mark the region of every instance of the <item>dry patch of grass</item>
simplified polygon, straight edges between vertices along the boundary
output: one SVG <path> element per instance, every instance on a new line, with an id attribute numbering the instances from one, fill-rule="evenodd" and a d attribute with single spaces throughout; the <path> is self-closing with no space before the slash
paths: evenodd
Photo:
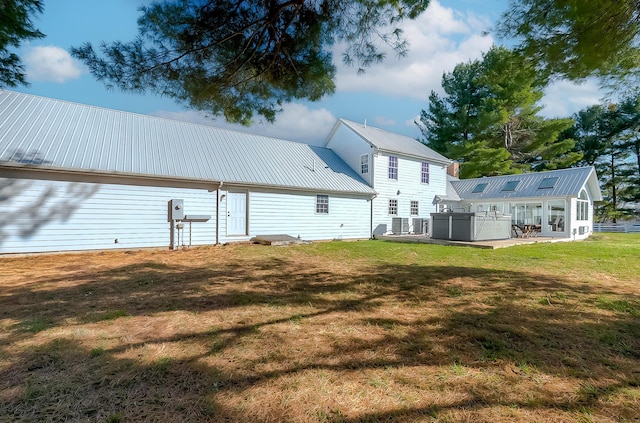
<path id="1" fill-rule="evenodd" d="M 424 245 L 402 245 L 379 242 L 325 243 L 297 247 L 231 246 L 174 251 L 132 251 L 0 258 L 0 421 L 86 421 L 109 422 L 141 421 L 352 422 L 484 422 L 595 422 L 634 421 L 640 413 L 640 353 L 639 238 L 612 236 L 578 244 L 521 246 L 500 252 Z"/>

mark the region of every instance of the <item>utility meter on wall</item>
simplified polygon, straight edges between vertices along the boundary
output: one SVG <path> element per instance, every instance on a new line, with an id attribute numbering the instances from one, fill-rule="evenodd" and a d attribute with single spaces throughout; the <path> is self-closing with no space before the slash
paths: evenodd
<path id="1" fill-rule="evenodd" d="M 170 219 L 173 220 L 183 220 L 184 218 L 184 200 L 182 199 L 174 199 L 170 200 Z"/>

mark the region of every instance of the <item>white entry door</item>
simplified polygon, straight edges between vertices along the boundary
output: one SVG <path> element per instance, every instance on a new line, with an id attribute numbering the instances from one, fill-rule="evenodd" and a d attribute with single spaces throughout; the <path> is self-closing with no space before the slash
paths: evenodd
<path id="1" fill-rule="evenodd" d="M 229 235 L 247 235 L 247 194 L 242 192 L 228 192 L 227 233 Z"/>

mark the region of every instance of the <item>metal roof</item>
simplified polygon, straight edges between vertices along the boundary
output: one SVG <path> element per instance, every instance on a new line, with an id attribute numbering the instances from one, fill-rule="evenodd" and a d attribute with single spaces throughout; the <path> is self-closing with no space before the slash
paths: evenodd
<path id="1" fill-rule="evenodd" d="M 0 166 L 36 166 L 42 169 L 78 171 L 214 182 L 336 192 L 374 194 L 374 190 L 330 149 L 208 126 L 101 108 L 3 90 L 0 93 Z"/>
<path id="2" fill-rule="evenodd" d="M 577 197 L 583 188 L 588 187 L 594 201 L 602 201 L 602 196 L 594 167 L 581 167 L 541 172 L 471 179 L 453 180 L 449 181 L 461 199 L 468 201 L 477 200 L 486 200 L 516 198 L 554 197 Z M 552 188 L 539 188 L 543 181 L 553 178 L 557 178 Z M 479 184 L 487 184 L 481 192 L 473 192 L 478 187 Z M 511 190 L 514 184 L 508 184 L 514 181 L 520 182 Z"/>
<path id="3" fill-rule="evenodd" d="M 339 119 L 337 125 L 343 124 L 355 132 L 362 138 L 369 143 L 380 150 L 388 152 L 417 157 L 444 164 L 449 164 L 453 161 L 436 152 L 422 143 L 411 137 L 387 131 L 382 129 L 361 124 L 344 119 Z"/>

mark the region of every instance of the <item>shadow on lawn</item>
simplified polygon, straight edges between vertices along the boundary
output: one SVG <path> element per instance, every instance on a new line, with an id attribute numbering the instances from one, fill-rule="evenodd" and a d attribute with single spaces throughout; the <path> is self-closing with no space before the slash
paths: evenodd
<path id="1" fill-rule="evenodd" d="M 325 416 L 324 421 L 407 421 L 456 409 L 470 409 L 494 405 L 512 407 L 574 411 L 595 404 L 600 397 L 640 384 L 640 373 L 623 373 L 619 369 L 640 368 L 640 327 L 637 316 L 628 313 L 600 314 L 579 305 L 582 300 L 596 301 L 597 294 L 590 287 L 526 272 L 443 266 L 379 266 L 344 275 L 321 267 L 298 267 L 294 261 L 267 259 L 256 262 L 240 262 L 219 267 L 176 265 L 148 262 L 123 266 L 96 273 L 72 272 L 46 282 L 60 288 L 2 288 L 0 318 L 17 321 L 0 340 L 0 361 L 6 359 L 12 366 L 0 370 L 0 407 L 8 411 L 10 419 L 88 420 L 124 420 L 205 421 L 209 420 L 248 421 L 252 411 L 231 409 L 216 401 L 217 395 L 244 395 L 254 386 L 309 371 L 353 372 L 374 369 L 395 369 L 411 366 L 451 366 L 454 362 L 475 369 L 496 369 L 507 363 L 529 366 L 546 374 L 576 378 L 591 387 L 570 397 L 556 397 L 541 387 L 533 389 L 534 400 L 508 401 L 488 388 L 468 387 L 469 401 L 458 401 L 446 407 L 407 408 L 367 414 L 351 420 L 343 416 Z M 109 349 L 89 349 L 73 339 L 57 339 L 9 358 L 9 346 L 32 338 L 35 332 L 66 325 L 81 325 L 126 316 L 152 316 L 157 313 L 181 310 L 197 313 L 230 311 L 251 306 L 281 307 L 283 311 L 274 318 L 260 318 L 202 332 L 180 333 L 139 343 L 126 342 Z M 331 317 L 355 326 L 378 328 L 384 335 L 373 340 L 353 336 L 326 340 L 328 348 L 297 361 L 292 359 L 293 352 L 270 355 L 256 347 L 256 360 L 267 361 L 270 367 L 249 372 L 244 369 L 225 369 L 203 364 L 208 357 L 234 354 L 237 346 L 245 342 L 259 345 L 261 331 L 292 321 L 308 322 Z M 120 357 L 125 352 L 151 344 L 187 341 L 207 345 L 207 351 L 176 363 L 170 357 L 150 364 Z M 393 313 L 377 314 L 396 305 L 416 311 L 416 319 L 393 317 Z M 269 415 L 278 421 L 277 409 Z M 281 420 L 289 419 L 283 410 Z M 421 309 L 435 312 L 420 314 Z"/>

